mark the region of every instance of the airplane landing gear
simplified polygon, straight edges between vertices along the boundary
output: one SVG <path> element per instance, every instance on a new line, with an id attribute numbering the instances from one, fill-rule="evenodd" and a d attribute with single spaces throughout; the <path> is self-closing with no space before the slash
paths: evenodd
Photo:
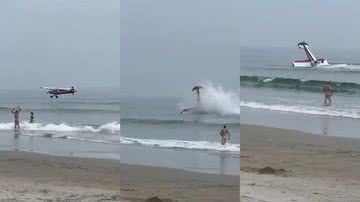
<path id="1" fill-rule="evenodd" d="M 56 95 L 51 95 L 50 98 L 56 97 L 54 98 L 60 98 Z"/>

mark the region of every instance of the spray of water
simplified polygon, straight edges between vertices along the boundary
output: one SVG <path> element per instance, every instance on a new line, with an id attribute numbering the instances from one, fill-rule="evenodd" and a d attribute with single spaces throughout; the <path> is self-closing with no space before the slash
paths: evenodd
<path id="1" fill-rule="evenodd" d="M 239 93 L 232 91 L 227 91 L 223 89 L 221 85 L 215 85 L 209 82 L 205 82 L 198 84 L 204 88 L 202 88 L 200 93 L 201 97 L 201 102 L 195 105 L 193 112 L 198 113 L 213 113 L 223 115 L 236 115 L 240 114 L 240 98 Z"/>

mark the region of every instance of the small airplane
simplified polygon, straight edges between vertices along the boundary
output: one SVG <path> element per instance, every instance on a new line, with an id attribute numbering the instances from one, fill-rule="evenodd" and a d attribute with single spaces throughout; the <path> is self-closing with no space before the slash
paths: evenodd
<path id="1" fill-rule="evenodd" d="M 305 54 L 307 57 L 307 59 L 303 60 L 296 60 L 292 62 L 292 66 L 295 67 L 316 67 L 329 65 L 328 61 L 326 59 L 322 58 L 316 58 L 309 48 L 309 44 L 304 41 L 297 44 L 300 49 L 304 49 Z"/>
<path id="2" fill-rule="evenodd" d="M 43 89 L 47 90 L 47 94 L 51 94 L 50 98 L 54 98 L 52 97 L 58 98 L 58 95 L 70 94 L 74 95 L 77 91 L 73 86 L 70 88 L 63 88 L 47 87 L 40 87 Z"/>
<path id="3" fill-rule="evenodd" d="M 192 90 L 193 92 L 196 91 L 197 97 L 197 104 L 198 106 L 201 102 L 200 91 L 200 89 L 204 89 L 203 88 L 202 86 L 194 86 Z M 181 113 L 191 111 L 195 110 L 196 107 L 189 107 L 191 108 L 186 108 L 182 109 L 180 113 L 183 114 Z"/>

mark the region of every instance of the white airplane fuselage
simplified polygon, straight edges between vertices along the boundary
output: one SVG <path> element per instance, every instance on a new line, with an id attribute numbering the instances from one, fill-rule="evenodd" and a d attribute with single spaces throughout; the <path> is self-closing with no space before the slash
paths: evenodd
<path id="1" fill-rule="evenodd" d="M 319 60 L 315 61 L 317 62 L 315 63 L 311 61 L 306 60 L 302 61 L 293 61 L 292 65 L 294 66 L 292 67 L 316 67 L 329 65 L 328 61 L 325 59 L 320 61 Z"/>

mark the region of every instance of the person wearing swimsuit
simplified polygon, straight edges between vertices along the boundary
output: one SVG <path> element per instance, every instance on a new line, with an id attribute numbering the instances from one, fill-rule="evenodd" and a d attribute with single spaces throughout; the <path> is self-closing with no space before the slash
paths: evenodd
<path id="1" fill-rule="evenodd" d="M 331 102 L 332 93 L 333 91 L 331 86 L 330 81 L 327 81 L 323 87 L 324 99 L 324 105 L 330 104 L 328 105 L 330 105 L 332 101 Z"/>
<path id="2" fill-rule="evenodd" d="M 20 111 L 21 113 L 21 109 L 19 106 L 15 109 L 12 109 L 11 113 L 15 114 L 14 115 L 14 129 L 16 130 L 20 130 L 19 117 Z"/>
<path id="3" fill-rule="evenodd" d="M 222 145 L 225 145 L 226 144 L 226 140 L 229 140 L 230 138 L 230 133 L 225 124 L 222 129 L 220 131 L 220 136 L 222 137 L 221 142 Z"/>

